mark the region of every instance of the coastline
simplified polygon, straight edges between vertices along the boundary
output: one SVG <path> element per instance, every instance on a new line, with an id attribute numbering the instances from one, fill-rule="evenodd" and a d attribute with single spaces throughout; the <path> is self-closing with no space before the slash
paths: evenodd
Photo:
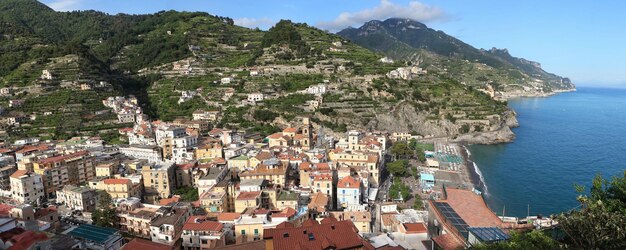
<path id="1" fill-rule="evenodd" d="M 459 147 L 463 150 L 460 150 L 462 156 L 465 164 L 465 173 L 467 177 L 471 183 L 474 189 L 481 191 L 485 195 L 489 195 L 488 188 L 481 173 L 476 163 L 472 161 L 471 155 L 471 151 L 468 149 L 466 144 L 459 144 Z"/>

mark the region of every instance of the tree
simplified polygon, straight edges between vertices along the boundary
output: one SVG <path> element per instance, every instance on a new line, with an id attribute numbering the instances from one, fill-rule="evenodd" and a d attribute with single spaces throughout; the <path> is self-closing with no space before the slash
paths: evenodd
<path id="1" fill-rule="evenodd" d="M 391 153 L 397 158 L 404 158 L 412 155 L 414 151 L 410 148 L 406 142 L 396 142 L 391 148 Z"/>
<path id="2" fill-rule="evenodd" d="M 99 189 L 98 194 L 99 200 L 96 209 L 92 214 L 92 220 L 94 225 L 105 227 L 117 228 L 119 224 L 119 219 L 116 215 L 115 207 L 112 206 L 112 199 L 110 195 L 105 191 Z"/>
<path id="3" fill-rule="evenodd" d="M 398 160 L 396 161 L 387 163 L 386 168 L 387 166 L 387 171 L 395 176 L 405 176 L 407 173 L 408 161 L 406 160 Z"/>
<path id="4" fill-rule="evenodd" d="M 254 119 L 261 121 L 268 122 L 272 121 L 279 115 L 269 110 L 262 109 L 260 110 L 255 110 L 253 114 Z"/>
<path id="5" fill-rule="evenodd" d="M 580 194 L 578 198 L 580 205 L 580 209 L 560 214 L 556 218 L 561 228 L 566 234 L 565 242 L 576 248 L 585 249 L 626 249 L 626 170 L 623 177 L 614 177 L 608 180 L 599 175 L 594 178 L 588 195 L 584 194 L 585 188 L 582 186 L 575 187 Z"/>
<path id="6" fill-rule="evenodd" d="M 199 189 L 188 186 L 186 186 L 175 190 L 174 193 L 176 195 L 180 195 L 180 200 L 183 201 L 190 201 L 188 202 L 200 200 L 199 199 L 199 195 L 198 190 Z"/>
<path id="7" fill-rule="evenodd" d="M 559 243 L 542 232 L 537 230 L 535 230 L 525 233 L 521 233 L 513 231 L 511 234 L 511 238 L 507 241 L 493 244 L 480 244 L 472 246 L 470 249 L 487 250 L 494 249 L 511 250 L 542 249 L 558 249 L 562 248 Z"/>
<path id="8" fill-rule="evenodd" d="M 407 185 L 402 182 L 400 178 L 395 178 L 394 181 L 390 187 L 389 192 L 390 197 L 393 199 L 397 199 L 402 198 L 403 202 L 409 199 L 410 195 L 410 189 Z"/>

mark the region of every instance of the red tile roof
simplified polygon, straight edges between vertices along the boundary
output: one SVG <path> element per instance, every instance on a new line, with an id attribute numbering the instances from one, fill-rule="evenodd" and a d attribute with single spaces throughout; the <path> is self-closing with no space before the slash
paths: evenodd
<path id="1" fill-rule="evenodd" d="M 445 250 L 450 250 L 463 249 L 464 247 L 463 243 L 459 241 L 453 235 L 449 234 L 444 234 L 432 238 L 433 241 L 440 247 Z"/>
<path id="2" fill-rule="evenodd" d="M 171 246 L 170 246 L 163 244 L 158 243 L 147 240 L 135 238 L 122 247 L 123 250 L 170 250 L 175 249 Z"/>
<path id="3" fill-rule="evenodd" d="M 130 179 L 114 179 L 108 178 L 110 179 L 104 179 L 104 183 L 108 185 L 122 184 L 126 184 L 130 185 L 132 183 Z"/>
<path id="4" fill-rule="evenodd" d="M 426 233 L 427 231 L 426 227 L 424 223 L 404 223 L 401 225 L 403 225 L 405 229 L 408 234 L 415 233 Z"/>
<path id="5" fill-rule="evenodd" d="M 279 213 L 272 214 L 272 217 L 285 217 L 289 218 L 295 215 L 297 212 L 296 210 L 290 207 L 288 207 L 284 209 Z"/>
<path id="6" fill-rule="evenodd" d="M 207 220 L 209 219 L 205 216 L 191 216 L 183 226 L 183 230 L 198 231 L 218 231 L 222 230 L 223 226 L 223 224 L 219 222 Z"/>
<path id="7" fill-rule="evenodd" d="M 218 215 L 217 217 L 218 221 L 234 221 L 240 218 L 241 216 L 241 214 L 237 213 L 227 213 L 223 212 L 219 214 Z"/>
<path id="8" fill-rule="evenodd" d="M 46 144 L 41 144 L 37 145 L 29 145 L 24 147 L 16 152 L 17 153 L 26 153 L 34 151 L 42 151 L 46 150 L 50 148 L 50 146 Z"/>
<path id="9" fill-rule="evenodd" d="M 169 204 L 173 202 L 178 202 L 180 200 L 180 196 L 176 195 L 171 198 L 167 198 L 159 200 L 159 205 L 160 205 L 164 206 Z"/>
<path id="10" fill-rule="evenodd" d="M 14 172 L 10 177 L 13 178 L 20 178 L 20 177 L 25 175 L 28 171 L 24 170 L 18 170 Z"/>
<path id="11" fill-rule="evenodd" d="M 35 243 L 40 241 L 44 241 L 48 240 L 48 236 L 44 233 L 43 232 L 39 233 L 37 233 L 33 231 L 26 231 L 18 235 L 13 236 L 10 241 L 14 244 L 10 247 L 6 249 L 9 250 L 24 250 L 28 249 Z"/>
<path id="12" fill-rule="evenodd" d="M 446 188 L 447 196 L 445 200 L 441 200 L 441 202 L 447 202 L 464 221 L 471 227 L 504 227 L 503 222 L 498 218 L 496 214 L 491 211 L 485 202 L 482 197 L 469 190 L 465 190 L 450 188 Z"/>
<path id="13" fill-rule="evenodd" d="M 355 177 L 349 176 L 347 176 L 338 181 L 337 188 L 360 188 L 360 184 L 361 184 L 360 180 L 353 178 Z"/>
<path id="14" fill-rule="evenodd" d="M 365 247 L 364 240 L 358 235 L 358 231 L 351 221 L 347 220 L 345 221 L 338 221 L 322 224 L 315 222 L 305 223 L 300 227 L 289 228 L 289 227 L 269 229 L 265 229 L 263 235 L 264 239 L 272 239 L 273 246 L 275 250 L 310 249 L 343 249 L 360 248 Z"/>
<path id="15" fill-rule="evenodd" d="M 283 133 L 295 133 L 299 130 L 297 128 L 289 127 L 287 129 L 286 127 L 283 131 Z"/>
<path id="16" fill-rule="evenodd" d="M 7 215 L 11 212 L 10 211 L 15 207 L 4 203 L 0 203 L 0 215 Z"/>
<path id="17" fill-rule="evenodd" d="M 279 132 L 268 136 L 268 138 L 273 139 L 278 139 L 283 138 L 283 134 Z"/>
<path id="18" fill-rule="evenodd" d="M 40 160 L 39 163 L 43 164 L 50 163 L 65 161 L 65 160 L 76 157 L 87 155 L 90 153 L 86 151 L 81 151 L 75 153 L 63 155 L 56 156 Z"/>
<path id="19" fill-rule="evenodd" d="M 256 199 L 259 195 L 260 197 L 261 192 L 259 191 L 253 191 L 251 192 L 242 192 L 238 195 L 236 199 L 239 200 L 249 200 Z"/>

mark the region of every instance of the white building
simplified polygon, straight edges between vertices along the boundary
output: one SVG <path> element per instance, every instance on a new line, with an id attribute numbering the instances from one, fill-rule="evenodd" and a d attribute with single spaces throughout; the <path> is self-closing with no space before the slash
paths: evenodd
<path id="1" fill-rule="evenodd" d="M 97 191 L 88 187 L 79 187 L 71 185 L 65 185 L 62 190 L 56 190 L 56 202 L 60 203 L 64 203 L 67 207 L 73 210 L 90 211 L 94 211 L 98 200 L 98 195 Z"/>
<path id="2" fill-rule="evenodd" d="M 255 103 L 259 101 L 265 100 L 264 99 L 264 94 L 260 93 L 249 93 L 247 99 L 250 102 Z"/>
<path id="3" fill-rule="evenodd" d="M 362 200 L 361 196 L 362 194 L 362 187 L 360 179 L 355 178 L 351 176 L 347 176 L 341 179 L 340 179 L 337 185 L 337 200 L 339 204 L 343 207 L 347 207 L 351 205 L 360 205 Z"/>
<path id="4" fill-rule="evenodd" d="M 52 73 L 48 70 L 42 70 L 42 74 L 40 78 L 44 80 L 52 80 L 54 78 Z"/>
<path id="5" fill-rule="evenodd" d="M 220 82 L 222 83 L 220 84 L 230 84 L 234 79 L 231 77 L 223 77 L 225 78 L 221 78 Z"/>
<path id="6" fill-rule="evenodd" d="M 166 138 L 177 138 L 182 137 L 186 135 L 186 131 L 185 128 L 173 126 L 169 126 L 165 127 L 159 127 L 155 132 L 157 144 L 162 147 L 162 140 Z"/>
<path id="7" fill-rule="evenodd" d="M 137 159 L 144 159 L 150 162 L 161 162 L 163 159 L 161 150 L 158 146 L 150 145 L 131 145 L 124 147 L 119 147 L 119 152 L 127 156 Z"/>
<path id="8" fill-rule="evenodd" d="M 198 142 L 197 141 L 198 137 L 196 136 L 184 136 L 182 137 L 174 138 L 173 141 L 174 148 L 180 148 L 193 147 L 197 146 Z"/>
<path id="9" fill-rule="evenodd" d="M 134 112 L 119 112 L 117 115 L 119 124 L 120 123 L 134 123 L 135 121 L 135 116 Z"/>
<path id="10" fill-rule="evenodd" d="M 317 85 L 310 86 L 306 89 L 307 93 L 315 95 L 321 95 L 327 92 L 327 86 L 324 84 L 319 84 Z"/>
<path id="11" fill-rule="evenodd" d="M 18 170 L 10 176 L 12 198 L 23 204 L 36 203 L 37 201 L 41 201 L 44 197 L 44 189 L 43 180 L 40 174 L 30 173 L 25 170 Z"/>

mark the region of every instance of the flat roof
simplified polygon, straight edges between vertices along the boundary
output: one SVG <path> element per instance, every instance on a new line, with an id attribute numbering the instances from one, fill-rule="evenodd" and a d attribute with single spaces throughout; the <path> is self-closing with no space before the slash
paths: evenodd
<path id="1" fill-rule="evenodd" d="M 425 181 L 435 181 L 435 178 L 433 174 L 423 173 L 421 175 L 420 173 L 420 178 Z"/>
<path id="2" fill-rule="evenodd" d="M 499 228 L 495 227 L 471 227 L 467 229 L 469 230 L 469 232 L 475 236 L 482 242 L 495 242 L 500 241 L 507 240 L 511 237 Z"/>
<path id="3" fill-rule="evenodd" d="M 108 240 L 112 238 L 118 231 L 118 230 L 110 228 L 96 226 L 88 224 L 82 224 L 77 227 L 68 233 L 70 235 L 75 237 L 89 240 L 100 243 L 104 243 Z"/>

